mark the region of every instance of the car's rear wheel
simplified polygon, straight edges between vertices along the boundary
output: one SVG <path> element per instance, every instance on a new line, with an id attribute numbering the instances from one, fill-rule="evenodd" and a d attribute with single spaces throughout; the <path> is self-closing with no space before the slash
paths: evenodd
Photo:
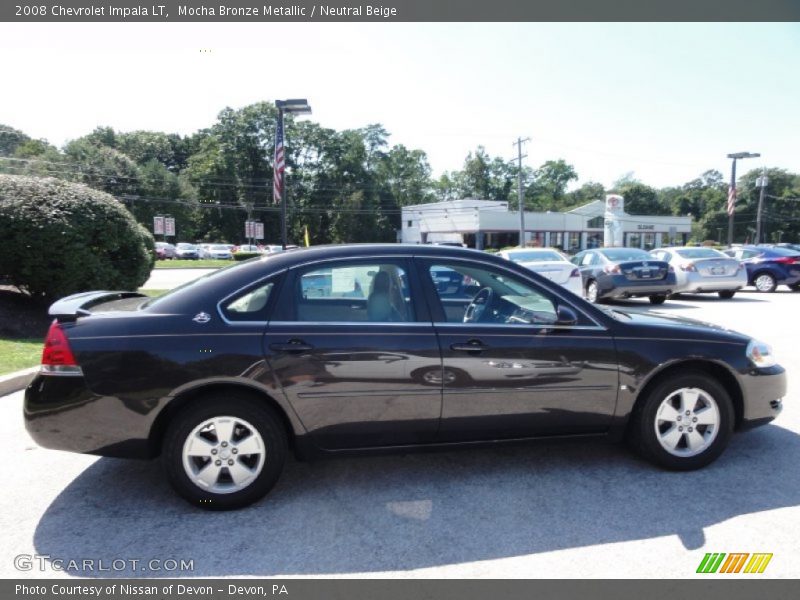
<path id="1" fill-rule="evenodd" d="M 733 298 L 736 292 L 737 291 L 731 290 L 727 290 L 723 291 L 718 291 L 718 296 L 722 299 L 729 299 Z"/>
<path id="2" fill-rule="evenodd" d="M 590 280 L 587 285 L 586 290 L 586 298 L 589 302 L 593 303 L 597 303 L 599 299 L 599 287 L 596 281 Z"/>
<path id="3" fill-rule="evenodd" d="M 775 291 L 777 287 L 777 282 L 774 276 L 768 273 L 763 272 L 755 275 L 754 280 L 754 284 L 758 291 L 761 292 L 770 293 Z"/>
<path id="4" fill-rule="evenodd" d="M 285 429 L 280 419 L 271 408 L 242 393 L 233 391 L 219 393 L 196 400 L 174 418 L 167 429 L 163 446 L 162 461 L 170 483 L 181 496 L 191 503 L 209 510 L 224 510 L 244 507 L 262 498 L 276 483 L 285 463 L 288 443 Z"/>
<path id="5" fill-rule="evenodd" d="M 788 286 L 794 292 L 800 292 L 800 282 Z"/>
<path id="6" fill-rule="evenodd" d="M 659 305 L 664 303 L 666 301 L 667 297 L 668 296 L 660 294 L 658 295 L 653 295 L 649 296 L 649 300 L 651 304 L 655 305 Z"/>
<path id="7" fill-rule="evenodd" d="M 669 377 L 656 384 L 638 404 L 634 412 L 629 433 L 632 444 L 639 454 L 651 462 L 672 470 L 692 470 L 706 466 L 718 458 L 729 442 L 734 426 L 734 412 L 730 396 L 719 382 L 699 372 L 690 372 L 683 375 Z"/>

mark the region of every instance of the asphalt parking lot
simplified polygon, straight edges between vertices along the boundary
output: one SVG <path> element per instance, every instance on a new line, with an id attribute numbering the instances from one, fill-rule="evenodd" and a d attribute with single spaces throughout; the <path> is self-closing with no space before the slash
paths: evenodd
<path id="1" fill-rule="evenodd" d="M 732 300 L 696 296 L 668 302 L 657 310 L 712 322 L 748 333 L 771 344 L 790 377 L 784 412 L 772 425 L 735 436 L 723 458 L 704 470 L 690 473 L 663 472 L 631 456 L 624 447 L 597 443 L 544 443 L 531 446 L 324 461 L 310 464 L 290 462 L 279 484 L 265 500 L 242 511 L 212 514 L 191 507 L 172 493 L 155 462 L 128 461 L 68 454 L 38 448 L 22 428 L 21 392 L 0 399 L 0 414 L 6 487 L 0 501 L 0 523 L 5 541 L 0 549 L 0 577 L 64 576 L 57 570 L 19 572 L 15 567 L 15 556 L 39 554 L 62 560 L 194 560 L 193 570 L 181 572 L 123 570 L 69 573 L 105 577 L 140 575 L 156 576 L 491 577 L 650 577 L 691 578 L 706 552 L 767 552 L 775 554 L 762 577 L 798 577 L 800 514 L 800 346 L 797 339 L 800 294 L 782 290 L 774 294 L 740 293 Z M 647 310 L 647 302 L 633 301 L 624 304 Z"/>

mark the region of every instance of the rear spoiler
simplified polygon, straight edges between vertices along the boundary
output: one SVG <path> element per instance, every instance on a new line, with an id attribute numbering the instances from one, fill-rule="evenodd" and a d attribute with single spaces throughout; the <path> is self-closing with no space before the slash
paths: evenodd
<path id="1" fill-rule="evenodd" d="M 75 294 L 61 299 L 51 305 L 48 311 L 49 315 L 61 321 L 70 321 L 75 320 L 79 317 L 91 314 L 89 309 L 96 305 L 111 301 L 134 297 L 146 297 L 146 295 L 137 292 L 123 291 L 95 291 Z"/>

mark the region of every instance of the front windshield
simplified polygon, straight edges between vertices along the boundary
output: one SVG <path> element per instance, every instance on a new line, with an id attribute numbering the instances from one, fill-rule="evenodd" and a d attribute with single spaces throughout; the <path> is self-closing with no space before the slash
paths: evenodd
<path id="1" fill-rule="evenodd" d="M 608 259 L 613 262 L 631 261 L 640 260 L 647 260 L 652 258 L 648 253 L 643 250 L 632 248 L 612 248 L 599 251 Z"/>

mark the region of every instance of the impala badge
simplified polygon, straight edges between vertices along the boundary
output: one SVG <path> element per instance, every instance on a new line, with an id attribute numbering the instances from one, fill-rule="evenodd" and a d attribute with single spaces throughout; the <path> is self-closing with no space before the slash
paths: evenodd
<path id="1" fill-rule="evenodd" d="M 192 320 L 197 323 L 203 324 L 208 322 L 212 319 L 211 318 L 209 314 L 204 312 L 201 312 L 194 316 Z"/>

